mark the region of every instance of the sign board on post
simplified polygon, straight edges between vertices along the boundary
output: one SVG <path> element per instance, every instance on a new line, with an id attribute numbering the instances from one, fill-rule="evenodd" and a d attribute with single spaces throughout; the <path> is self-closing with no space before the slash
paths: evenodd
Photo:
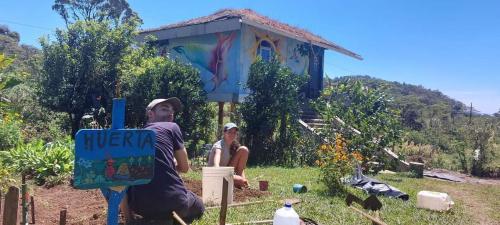
<path id="1" fill-rule="evenodd" d="M 149 183 L 153 177 L 154 170 L 155 142 L 155 134 L 152 130 L 130 129 L 124 129 L 125 99 L 113 99 L 112 129 L 83 129 L 78 131 L 75 137 L 75 156 L 74 179 L 74 186 L 79 189 L 91 189 L 100 188 L 108 202 L 108 225 L 114 225 L 118 223 L 118 208 L 126 190 L 126 186 L 144 184 Z"/>
<path id="2" fill-rule="evenodd" d="M 149 183 L 153 176 L 154 164 L 154 149 L 155 135 L 153 131 L 149 130 L 126 129 L 108 130 L 88 130 L 84 129 L 79 131 L 76 135 L 75 142 L 76 143 L 75 152 L 74 186 L 80 189 L 92 189 L 106 187 L 136 185 Z"/>

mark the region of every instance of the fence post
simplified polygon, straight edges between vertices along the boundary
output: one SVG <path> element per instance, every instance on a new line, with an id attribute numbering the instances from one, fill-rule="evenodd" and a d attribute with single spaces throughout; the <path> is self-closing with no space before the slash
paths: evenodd
<path id="1" fill-rule="evenodd" d="M 226 219 L 227 210 L 228 202 L 228 182 L 224 176 L 223 181 L 223 188 L 222 193 L 221 206 L 219 218 L 219 224 L 221 225 L 225 225 Z"/>
<path id="2" fill-rule="evenodd" d="M 18 225 L 17 222 L 17 217 L 19 201 L 19 188 L 12 186 L 11 186 L 5 197 L 4 207 L 3 218 L 3 225 Z"/>
<path id="3" fill-rule="evenodd" d="M 64 209 L 60 211 L 60 216 L 59 225 L 66 225 L 66 219 L 67 209 Z"/>

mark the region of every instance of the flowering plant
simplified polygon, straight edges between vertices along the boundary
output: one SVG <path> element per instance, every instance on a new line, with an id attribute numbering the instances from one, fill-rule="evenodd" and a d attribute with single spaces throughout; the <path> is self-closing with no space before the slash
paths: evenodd
<path id="1" fill-rule="evenodd" d="M 321 169 L 320 177 L 320 181 L 324 183 L 327 187 L 329 193 L 334 195 L 339 194 L 345 192 L 345 188 L 342 182 L 342 178 L 351 173 L 353 168 L 355 164 L 360 163 L 363 159 L 362 154 L 358 151 L 350 151 L 347 147 L 347 142 L 339 134 L 335 134 L 335 144 L 324 144 L 320 146 L 318 152 L 318 159 L 316 163 Z"/>

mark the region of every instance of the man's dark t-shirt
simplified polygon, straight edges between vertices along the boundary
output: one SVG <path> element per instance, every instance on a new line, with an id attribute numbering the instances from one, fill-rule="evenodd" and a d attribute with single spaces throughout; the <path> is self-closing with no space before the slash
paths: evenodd
<path id="1" fill-rule="evenodd" d="M 156 122 L 146 125 L 145 129 L 152 130 L 156 133 L 155 156 L 155 163 L 154 176 L 152 180 L 149 184 L 133 186 L 128 190 L 129 203 L 131 207 L 135 212 L 144 216 L 154 217 L 154 215 L 163 214 L 179 209 L 186 208 L 188 204 L 187 195 L 187 191 L 180 177 L 175 168 L 174 159 L 174 151 L 179 150 L 184 148 L 182 136 L 180 129 L 176 123 L 168 122 Z"/>

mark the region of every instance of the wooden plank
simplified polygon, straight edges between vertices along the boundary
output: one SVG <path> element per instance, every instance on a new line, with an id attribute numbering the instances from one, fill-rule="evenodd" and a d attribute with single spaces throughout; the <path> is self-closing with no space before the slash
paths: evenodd
<path id="1" fill-rule="evenodd" d="M 4 207 L 3 218 L 3 225 L 17 225 L 18 221 L 17 220 L 18 215 L 19 197 L 19 188 L 12 186 L 10 186 L 8 191 L 5 197 Z"/>
<path id="2" fill-rule="evenodd" d="M 299 199 L 294 198 L 294 199 L 276 200 L 266 200 L 250 202 L 236 203 L 232 204 L 228 204 L 228 207 L 237 207 L 250 205 L 257 204 L 274 202 L 278 202 L 283 205 L 286 202 L 288 202 L 292 204 L 293 205 L 299 203 L 300 203 L 300 199 Z M 209 207 L 204 208 L 207 210 L 212 209 L 216 209 L 222 207 L 220 206 L 213 206 Z"/>
<path id="3" fill-rule="evenodd" d="M 219 224 L 221 225 L 225 225 L 226 219 L 227 209 L 228 205 L 227 201 L 228 195 L 228 182 L 224 176 L 223 181 L 223 188 L 222 193 L 221 208 L 219 218 Z"/>
<path id="4" fill-rule="evenodd" d="M 174 211 L 172 213 L 173 218 L 178 221 L 181 225 L 187 225 L 178 214 Z"/>
<path id="5" fill-rule="evenodd" d="M 365 217 L 369 219 L 374 223 L 372 224 L 383 225 L 387 225 L 387 224 L 379 219 L 372 216 L 352 206 L 349 206 L 349 208 Z"/>
<path id="6" fill-rule="evenodd" d="M 2 209 L 1 211 L 2 208 L 2 192 L 0 188 L 0 216 L 2 212 Z"/>
<path id="7" fill-rule="evenodd" d="M 228 224 L 226 225 L 237 225 L 252 224 L 272 224 L 273 222 L 273 220 L 262 220 L 258 221 L 251 221 L 238 223 Z"/>

